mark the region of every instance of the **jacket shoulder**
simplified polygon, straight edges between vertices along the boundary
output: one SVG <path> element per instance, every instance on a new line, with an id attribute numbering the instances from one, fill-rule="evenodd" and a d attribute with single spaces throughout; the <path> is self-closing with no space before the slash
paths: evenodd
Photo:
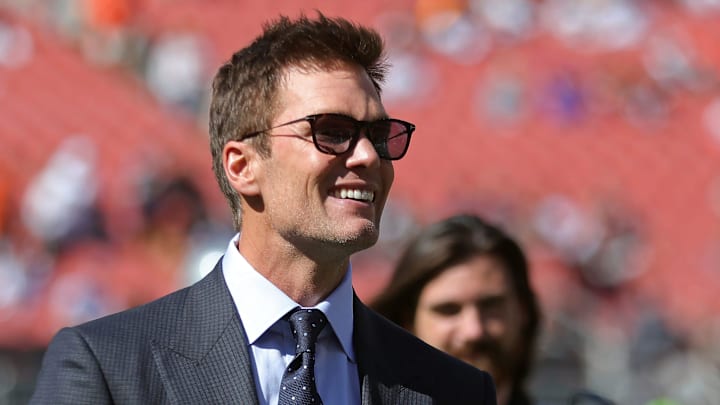
<path id="1" fill-rule="evenodd" d="M 188 289 L 184 289 L 145 305 L 104 317 L 73 327 L 66 327 L 58 332 L 48 346 L 37 381 L 31 404 L 107 404 L 115 402 L 138 403 L 148 403 L 148 398 L 158 399 L 164 397 L 159 377 L 154 370 L 150 337 L 163 330 L 171 330 L 173 309 L 182 306 Z"/>
<path id="2" fill-rule="evenodd" d="M 495 390 L 492 379 L 488 373 L 443 352 L 429 345 L 412 334 L 363 305 L 363 308 L 356 312 L 364 325 L 358 327 L 365 329 L 360 334 L 364 343 L 359 342 L 359 356 L 372 356 L 373 360 L 379 366 L 374 369 L 379 379 L 385 385 L 400 385 L 432 397 L 436 403 L 462 404 L 466 403 L 481 404 L 495 404 Z"/>
<path id="3" fill-rule="evenodd" d="M 153 334 L 167 330 L 168 326 L 174 324 L 180 319 L 190 287 L 187 287 L 145 304 L 93 320 L 73 327 L 82 335 L 93 336 L 103 335 L 115 337 L 125 335 L 126 331 L 132 335 Z"/>

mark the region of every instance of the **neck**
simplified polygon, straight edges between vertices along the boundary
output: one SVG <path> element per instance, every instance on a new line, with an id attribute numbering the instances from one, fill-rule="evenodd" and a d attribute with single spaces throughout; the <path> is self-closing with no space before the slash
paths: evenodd
<path id="1" fill-rule="evenodd" d="M 275 285 L 301 306 L 310 307 L 314 306 L 327 297 L 341 282 L 347 271 L 349 263 L 349 257 L 345 257 L 320 261 L 307 255 L 286 241 L 270 237 L 254 237 L 250 235 L 245 236 L 241 234 L 238 244 L 238 250 L 254 269 Z"/>

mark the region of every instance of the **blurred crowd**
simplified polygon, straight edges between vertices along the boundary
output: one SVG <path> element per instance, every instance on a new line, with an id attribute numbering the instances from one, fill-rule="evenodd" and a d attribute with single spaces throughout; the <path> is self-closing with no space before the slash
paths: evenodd
<path id="1" fill-rule="evenodd" d="M 599 56 L 592 61 L 600 65 L 576 67 L 572 61 L 543 61 L 560 68 L 537 89 L 527 76 L 533 66 L 499 66 L 477 83 L 473 102 L 480 121 L 505 122 L 527 118 L 530 109 L 536 108 L 562 121 L 572 121 L 620 109 L 629 121 L 666 120 L 676 98 L 688 93 L 712 93 L 718 86 L 716 67 L 709 63 L 716 48 L 711 35 L 704 39 L 681 23 L 678 15 L 712 24 L 720 12 L 720 6 L 716 0 L 668 0 L 660 2 L 645 0 L 416 0 L 402 7 L 394 7 L 390 4 L 374 16 L 374 24 L 385 34 L 393 67 L 385 96 L 389 103 L 432 103 L 423 96 L 444 85 L 434 68 L 433 59 L 440 57 L 465 66 L 484 63 L 508 50 L 533 47 L 538 37 L 550 38 L 572 52 Z M 159 100 L 196 116 L 204 124 L 209 77 L 224 54 L 219 47 L 218 35 L 201 16 L 168 18 L 157 26 L 163 10 L 180 3 L 188 6 L 199 2 L 191 0 L 171 2 L 160 0 L 4 0 L 5 6 L 30 16 L 61 34 L 63 39 L 75 45 L 89 62 L 100 65 L 117 65 L 133 70 Z M 8 63 L 17 63 L 31 51 L 31 41 L 20 27 L 5 26 L 0 30 Z M 713 137 L 720 138 L 717 98 L 706 110 L 705 125 Z M 242 3 L 216 0 L 214 6 L 226 10 L 242 9 Z M 297 3 L 308 10 L 313 4 Z"/>
<path id="2" fill-rule="evenodd" d="M 138 184 L 132 207 L 139 211 L 135 223 L 126 223 L 123 230 L 110 229 L 107 214 L 98 205 L 97 191 L 100 186 L 93 163 L 96 158 L 91 142 L 83 138 L 67 138 L 42 169 L 33 178 L 17 202 L 8 206 L 4 213 L 0 243 L 0 262 L 2 266 L 0 289 L 0 323 L 13 322 L 13 328 L 0 339 L 2 344 L 33 348 L 42 347 L 57 329 L 146 302 L 179 288 L 210 270 L 219 256 L 212 249 L 221 249 L 232 230 L 213 225 L 202 195 L 191 179 L 184 176 L 148 177 L 145 184 Z M 135 217 L 127 214 L 124 219 L 129 222 Z"/>
<path id="3" fill-rule="evenodd" d="M 683 21 L 698 21 L 698 27 L 720 24 L 720 0 L 418 0 L 391 2 L 372 18 L 387 40 L 392 67 L 383 96 L 389 105 L 421 109 L 433 103 L 448 81 L 446 65 L 458 69 L 491 64 L 467 86 L 470 97 L 456 102 L 470 109 L 476 126 L 502 130 L 538 119 L 571 126 L 616 117 L 649 134 L 674 120 L 680 100 L 704 100 L 697 124 L 712 147 L 720 147 L 720 31 L 707 35 Z M 35 168 L 21 189 L 14 187 L 5 159 L 11 151 L 0 151 L 0 329 L 0 404 L 20 402 L 32 385 L 33 367 L 44 344 L 57 329 L 146 302 L 195 280 L 211 269 L 231 234 L 216 196 L 208 196 L 195 178 L 175 169 L 141 174 L 125 212 L 108 212 L 100 202 L 104 187 L 96 164 L 103 159 L 92 137 L 76 136 L 65 139 L 42 166 Z M 442 212 L 473 211 L 505 226 L 524 243 L 546 318 L 531 389 L 542 403 L 555 404 L 577 387 L 588 386 L 622 404 L 647 404 L 665 398 L 668 404 L 717 404 L 720 395 L 720 316 L 689 326 L 663 312 L 657 296 L 640 289 L 639 282 L 649 270 L 650 227 L 644 214 L 613 200 L 587 205 L 572 196 L 549 192 L 532 205 L 499 197 L 489 200 L 459 199 Z M 20 15 L 52 32 L 91 65 L 130 72 L 166 108 L 190 118 L 204 132 L 210 76 L 223 54 L 217 32 L 199 17 L 155 25 L 156 12 L 180 3 L 227 9 L 249 7 L 237 1 L 161 0 L 5 0 L 0 3 L 0 82 L 5 69 L 19 69 L 34 57 L 32 32 L 6 15 Z M 370 297 L 388 277 L 387 270 L 413 230 L 439 214 L 414 213 L 410 201 L 390 201 L 378 246 L 356 258 L 354 275 Z M 720 234 L 703 261 L 720 287 Z M 714 206 L 720 224 L 720 177 L 699 204 Z M 542 46 L 552 60 L 524 59 L 525 65 L 505 55 L 514 52 L 537 56 L 534 46 Z M 541 78 L 533 74 L 544 63 L 553 66 L 552 73 Z M 563 60 L 574 52 L 585 65 Z"/>

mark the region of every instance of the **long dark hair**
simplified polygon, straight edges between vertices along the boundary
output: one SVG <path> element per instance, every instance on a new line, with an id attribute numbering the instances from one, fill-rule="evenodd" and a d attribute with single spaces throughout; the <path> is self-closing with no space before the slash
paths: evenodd
<path id="1" fill-rule="evenodd" d="M 397 263 L 393 276 L 388 286 L 374 301 L 371 306 L 378 312 L 397 324 L 406 328 L 412 327 L 419 296 L 425 285 L 448 268 L 480 255 L 489 255 L 502 262 L 521 306 L 526 313 L 527 321 L 522 335 L 525 339 L 524 352 L 514 381 L 518 385 L 529 375 L 540 324 L 540 311 L 536 296 L 530 285 L 528 274 L 528 264 L 522 249 L 515 241 L 499 228 L 473 215 L 457 215 L 427 226 L 412 239 Z"/>

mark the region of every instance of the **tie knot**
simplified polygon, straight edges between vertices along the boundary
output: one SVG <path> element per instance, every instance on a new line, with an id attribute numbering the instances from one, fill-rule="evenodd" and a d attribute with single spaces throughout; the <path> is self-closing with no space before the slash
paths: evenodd
<path id="1" fill-rule="evenodd" d="M 315 344 L 321 331 L 325 326 L 327 322 L 325 315 L 320 310 L 314 309 L 298 309 L 290 315 L 289 320 L 292 332 L 297 342 L 297 352 L 314 352 Z"/>

